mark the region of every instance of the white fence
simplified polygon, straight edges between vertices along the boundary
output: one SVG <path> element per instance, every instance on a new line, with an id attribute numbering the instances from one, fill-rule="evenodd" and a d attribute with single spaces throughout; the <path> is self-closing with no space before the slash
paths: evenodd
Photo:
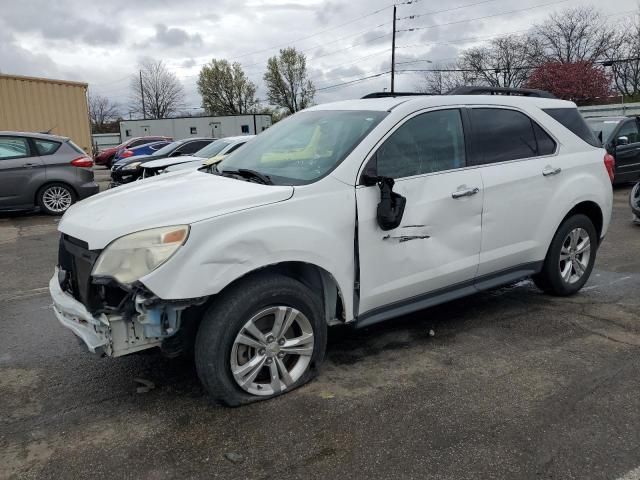
<path id="1" fill-rule="evenodd" d="M 92 134 L 92 141 L 93 147 L 95 151 L 99 152 L 107 148 L 119 145 L 121 142 L 120 133 L 107 133 L 105 134 Z"/>
<path id="2" fill-rule="evenodd" d="M 634 103 L 622 103 L 605 105 L 589 106 L 579 107 L 579 110 L 585 118 L 612 116 L 627 116 L 640 115 L 640 105 L 639 101 Z"/>

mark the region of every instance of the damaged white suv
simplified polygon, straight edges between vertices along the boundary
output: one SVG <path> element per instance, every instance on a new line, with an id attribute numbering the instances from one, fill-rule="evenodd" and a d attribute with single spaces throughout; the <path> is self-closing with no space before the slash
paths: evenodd
<path id="1" fill-rule="evenodd" d="M 607 230 L 611 216 L 613 159 L 600 147 L 574 105 L 538 91 L 487 91 L 468 88 L 443 96 L 384 96 L 320 105 L 286 118 L 209 170 L 174 172 L 105 192 L 72 206 L 62 218 L 59 262 L 50 284 L 56 318 L 85 342 L 90 351 L 115 357 L 158 346 L 171 356 L 193 349 L 199 377 L 212 397 L 231 406 L 288 392 L 311 379 L 324 358 L 328 325 L 348 323 L 361 327 L 530 276 L 547 293 L 570 296 L 583 286 L 592 271 L 598 247 Z"/>

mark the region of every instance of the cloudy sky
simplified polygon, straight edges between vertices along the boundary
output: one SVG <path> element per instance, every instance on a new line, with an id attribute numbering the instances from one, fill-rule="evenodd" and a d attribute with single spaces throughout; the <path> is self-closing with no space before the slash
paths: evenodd
<path id="1" fill-rule="evenodd" d="M 91 92 L 107 96 L 120 104 L 123 112 L 127 112 L 130 80 L 141 57 L 161 58 L 180 79 L 186 92 L 185 105 L 196 110 L 201 103 L 195 84 L 200 67 L 212 58 L 224 58 L 242 63 L 249 77 L 257 84 L 259 97 L 265 97 L 262 79 L 267 58 L 285 46 L 295 46 L 307 55 L 310 75 L 318 90 L 316 102 L 358 97 L 367 92 L 381 90 L 389 85 L 389 74 L 342 86 L 335 85 L 388 71 L 390 63 L 392 0 L 109 0 L 98 2 L 87 0 L 0 0 L 0 72 L 83 81 L 89 83 Z M 523 32 L 556 10 L 581 5 L 593 5 L 589 0 L 461 0 L 435 2 L 425 0 L 397 1 L 397 70 L 430 68 L 428 61 L 445 63 L 453 61 L 460 49 L 481 44 L 492 37 L 512 32 Z M 616 0 L 608 2 L 594 2 L 609 21 L 616 22 L 631 15 L 637 7 L 637 0 Z M 414 90 L 423 74 L 406 72 L 396 76 L 396 90 Z"/>

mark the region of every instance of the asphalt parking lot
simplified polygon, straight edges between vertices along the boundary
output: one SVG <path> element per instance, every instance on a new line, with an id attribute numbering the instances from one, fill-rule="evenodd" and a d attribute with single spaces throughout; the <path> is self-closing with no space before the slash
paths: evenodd
<path id="1" fill-rule="evenodd" d="M 640 227 L 632 225 L 627 201 L 629 188 L 615 188 L 614 218 L 589 283 L 578 296 L 566 299 L 546 297 L 527 281 L 434 308 L 366 330 L 334 329 L 330 332 L 327 360 L 318 380 L 281 398 L 235 409 L 211 406 L 198 383 L 192 362 L 186 359 L 168 360 L 155 353 L 115 359 L 92 357 L 53 318 L 46 289 L 57 255 L 56 219 L 41 215 L 8 215 L 0 218 L 0 479 L 11 478 L 377 478 L 490 479 L 494 478 L 619 479 L 640 465 Z"/>

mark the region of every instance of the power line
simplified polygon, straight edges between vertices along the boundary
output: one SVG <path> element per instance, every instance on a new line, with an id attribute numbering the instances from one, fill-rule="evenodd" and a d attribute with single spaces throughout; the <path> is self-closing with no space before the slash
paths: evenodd
<path id="1" fill-rule="evenodd" d="M 522 12 L 531 10 L 547 6 L 565 3 L 570 0 L 556 0 L 558 1 L 551 2 L 530 7 L 522 9 L 513 10 L 505 12 L 479 17 L 463 20 L 445 23 L 436 24 L 428 26 L 422 27 L 415 27 L 404 29 L 398 30 L 398 32 L 410 32 L 429 29 L 439 27 L 471 22 L 472 21 L 496 17 L 509 14 Z"/>
<path id="2" fill-rule="evenodd" d="M 471 7 L 492 2 L 499 1 L 497 0 L 481 0 L 483 1 L 472 3 L 466 4 L 455 7 L 442 10 L 420 13 L 422 14 L 416 14 L 410 15 L 403 17 L 399 17 L 398 20 L 414 19 L 420 17 L 427 16 L 458 10 L 464 8 Z"/>
<path id="3" fill-rule="evenodd" d="M 389 71 L 382 72 L 353 80 L 332 85 L 317 89 L 315 91 L 322 91 L 341 86 L 344 86 L 356 83 L 370 79 L 382 76 L 390 73 L 390 69 Z"/>

